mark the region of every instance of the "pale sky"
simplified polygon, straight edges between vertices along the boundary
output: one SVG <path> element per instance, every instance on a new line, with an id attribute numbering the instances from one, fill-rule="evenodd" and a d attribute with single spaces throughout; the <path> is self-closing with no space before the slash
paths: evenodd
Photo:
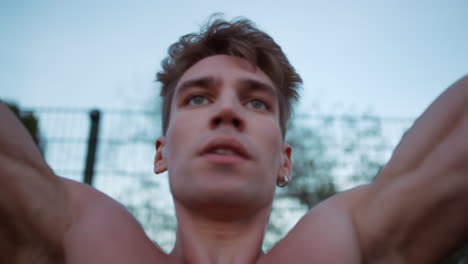
<path id="1" fill-rule="evenodd" d="M 0 2 L 0 98 L 17 101 L 23 106 L 126 108 L 139 109 L 148 108 L 148 100 L 158 87 L 153 81 L 155 72 L 160 69 L 160 61 L 165 56 L 167 47 L 183 34 L 196 31 L 209 15 L 215 12 L 224 12 L 227 18 L 242 16 L 252 19 L 262 29 L 269 33 L 281 46 L 304 79 L 304 89 L 299 111 L 307 112 L 312 104 L 319 104 L 324 111 L 353 109 L 359 111 L 370 110 L 377 115 L 407 117 L 416 117 L 450 84 L 468 72 L 468 0 L 430 1 L 303 1 L 291 0 L 274 3 L 270 1 L 124 1 L 120 0 L 84 1 L 55 1 L 10 0 Z"/>

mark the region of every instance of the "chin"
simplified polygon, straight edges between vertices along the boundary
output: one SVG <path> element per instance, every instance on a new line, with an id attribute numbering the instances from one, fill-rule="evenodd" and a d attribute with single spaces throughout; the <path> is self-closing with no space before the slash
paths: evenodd
<path id="1" fill-rule="evenodd" d="M 272 199 L 272 195 L 267 195 L 263 192 L 249 187 L 248 184 L 232 183 L 226 181 L 218 183 L 212 182 L 196 186 L 190 186 L 190 189 L 186 188 L 173 188 L 173 195 L 175 203 L 199 214 L 212 218 L 216 218 L 219 220 L 227 220 L 246 215 L 256 211 L 263 207 L 267 207 L 271 205 Z"/>

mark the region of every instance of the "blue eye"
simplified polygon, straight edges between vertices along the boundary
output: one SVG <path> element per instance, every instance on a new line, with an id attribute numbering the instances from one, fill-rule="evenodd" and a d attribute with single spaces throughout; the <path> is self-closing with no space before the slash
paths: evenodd
<path id="1" fill-rule="evenodd" d="M 255 99 L 248 102 L 247 102 L 246 106 L 253 109 L 258 110 L 267 110 L 267 106 L 263 101 L 256 99 Z"/>
<path id="2" fill-rule="evenodd" d="M 187 104 L 190 105 L 203 105 L 209 103 L 208 99 L 204 96 L 200 95 L 197 95 L 193 96 L 189 99 Z"/>

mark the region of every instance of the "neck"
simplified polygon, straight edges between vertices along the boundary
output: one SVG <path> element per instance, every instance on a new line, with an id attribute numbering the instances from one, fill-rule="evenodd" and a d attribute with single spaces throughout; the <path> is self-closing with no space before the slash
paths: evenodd
<path id="1" fill-rule="evenodd" d="M 253 263 L 263 254 L 262 247 L 263 238 L 271 207 L 261 209 L 251 216 L 234 219 L 225 220 L 212 218 L 194 213 L 187 209 L 176 204 L 176 209 L 178 221 L 178 227 L 175 246 L 171 254 L 180 260 L 184 263 L 222 264 L 227 263 L 231 264 L 240 263 L 244 264 L 249 263 Z"/>

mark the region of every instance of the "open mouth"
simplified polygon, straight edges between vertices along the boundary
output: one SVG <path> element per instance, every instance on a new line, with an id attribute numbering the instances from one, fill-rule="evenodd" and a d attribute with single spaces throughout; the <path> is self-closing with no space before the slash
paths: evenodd
<path id="1" fill-rule="evenodd" d="M 243 161 L 250 159 L 250 155 L 245 146 L 236 138 L 232 136 L 217 136 L 207 142 L 200 153 L 204 157 L 213 162 L 220 163 L 235 163 Z"/>
<path id="2" fill-rule="evenodd" d="M 208 153 L 211 153 L 223 155 L 238 155 L 234 150 L 226 148 L 217 148 Z"/>

